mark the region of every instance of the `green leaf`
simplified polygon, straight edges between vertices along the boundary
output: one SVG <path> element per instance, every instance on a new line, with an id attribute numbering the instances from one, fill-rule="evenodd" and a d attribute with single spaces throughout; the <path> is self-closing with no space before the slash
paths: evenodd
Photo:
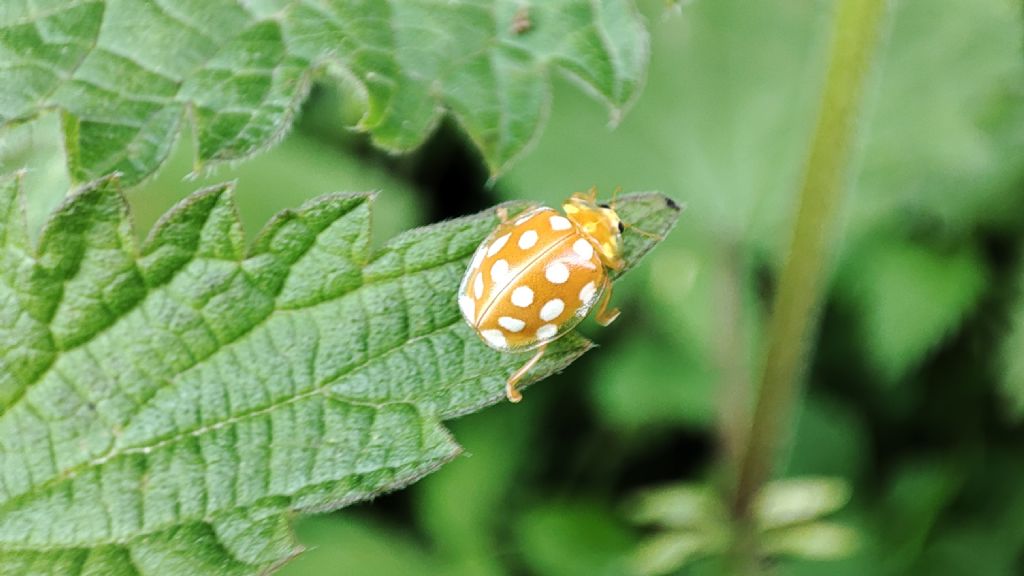
<path id="1" fill-rule="evenodd" d="M 869 459 L 870 434 L 862 412 L 825 394 L 811 390 L 798 409 L 792 447 L 786 459 L 783 475 L 789 477 L 820 475 L 837 476 L 854 482 L 868 465 Z"/>
<path id="2" fill-rule="evenodd" d="M 407 232 L 389 241 L 376 256 L 369 253 L 371 194 L 328 195 L 274 217 L 247 250 L 228 186 L 213 187 L 191 195 L 163 217 L 140 248 L 136 246 L 125 202 L 114 179 L 105 179 L 74 193 L 53 215 L 33 248 L 22 225 L 17 180 L 0 184 L 0 440 L 0 574 L 250 574 L 268 570 L 297 552 L 288 524 L 288 511 L 329 510 L 407 485 L 454 457 L 460 450 L 440 422 L 500 401 L 505 377 L 525 361 L 525 354 L 503 354 L 487 348 L 461 319 L 453 298 L 469 255 L 498 222 L 494 210 Z M 622 209 L 642 218 L 644 228 L 665 235 L 678 217 L 663 195 L 638 194 L 622 198 Z M 556 342 L 529 378 L 534 381 L 562 369 L 592 345 L 575 332 Z M 651 238 L 628 234 L 626 250 L 635 259 L 655 245 Z"/>
<path id="3" fill-rule="evenodd" d="M 906 226 L 907 216 L 923 216 L 949 230 L 968 233 L 977 223 L 1019 224 L 1022 205 L 1019 184 L 1024 168 L 1024 133 L 1019 128 L 1024 120 L 1024 44 L 1024 27 L 1019 3 L 1002 0 L 905 0 L 895 3 L 890 40 L 880 74 L 878 97 L 866 135 L 863 169 L 850 208 L 850 226 L 855 236 L 872 235 L 876 226 Z"/>
<path id="4" fill-rule="evenodd" d="M 831 522 L 815 522 L 772 531 L 763 537 L 764 552 L 773 555 L 786 555 L 818 560 L 827 560 L 844 558 L 854 553 L 857 549 L 859 541 L 858 533 L 848 526 Z"/>
<path id="5" fill-rule="evenodd" d="M 594 376 L 592 395 L 597 408 L 597 415 L 618 429 L 635 431 L 653 428 L 683 425 L 694 427 L 708 427 L 713 423 L 716 376 L 704 362 L 704 357 L 662 335 L 648 330 L 638 332 L 618 344 L 621 348 L 614 362 L 608 362 Z M 675 353 L 668 355 L 664 354 L 666 344 L 676 344 Z"/>
<path id="6" fill-rule="evenodd" d="M 703 484 L 676 484 L 645 490 L 636 496 L 628 506 L 632 522 L 640 524 L 649 524 L 665 528 L 704 530 L 725 525 L 728 518 L 728 513 L 724 504 L 720 501 L 719 494 L 710 486 Z"/>
<path id="7" fill-rule="evenodd" d="M 635 573 L 646 576 L 658 576 L 671 574 L 676 572 L 686 565 L 705 556 L 718 554 L 724 551 L 727 540 L 713 538 L 706 534 L 691 532 L 665 532 L 648 537 L 639 546 L 635 552 L 633 560 L 633 569 Z"/>
<path id="8" fill-rule="evenodd" d="M 468 416 L 452 423 L 452 428 L 469 456 L 451 464 L 414 487 L 413 502 L 418 522 L 430 536 L 432 551 L 448 560 L 445 574 L 463 574 L 475 576 L 494 576 L 504 572 L 499 558 L 493 554 L 499 530 L 508 522 L 507 505 L 512 494 L 518 490 L 522 470 L 528 461 L 535 461 L 534 444 L 539 441 L 537 431 L 541 428 L 532 402 L 529 411 L 518 409 L 525 407 L 508 405 L 496 407 L 485 414 Z"/>
<path id="9" fill-rule="evenodd" d="M 648 430 L 657 427 L 679 426 L 708 428 L 712 426 L 720 397 L 730 388 L 751 378 L 751 367 L 756 365 L 760 331 L 759 296 L 734 251 L 709 249 L 706 243 L 692 237 L 679 239 L 692 231 L 687 228 L 674 235 L 645 266 L 646 277 L 638 273 L 622 284 L 626 293 L 633 287 L 633 299 L 649 304 L 658 314 L 640 318 L 633 326 L 634 330 L 614 359 L 610 358 L 597 370 L 591 392 L 600 416 L 609 423 L 627 431 Z"/>
<path id="10" fill-rule="evenodd" d="M 503 404 L 487 411 L 457 419 L 450 426 L 468 457 L 458 459 L 416 484 L 410 494 L 416 515 L 416 538 L 409 538 L 413 527 L 408 522 L 396 527 L 373 521 L 373 509 L 307 517 L 295 523 L 299 538 L 310 549 L 281 571 L 281 575 L 338 574 L 398 575 L 493 576 L 504 574 L 503 556 L 494 553 L 500 527 L 516 516 L 507 513 L 509 491 L 522 488 L 518 472 L 524 461 L 535 454 L 531 449 L 538 423 L 536 416 L 545 403 L 532 400 L 521 405 Z"/>
<path id="11" fill-rule="evenodd" d="M 1002 357 L 1003 369 L 1001 373 L 1001 380 L 1003 395 L 1009 400 L 1008 413 L 1018 420 L 1024 417 L 1024 274 L 1021 274 L 1017 284 L 1018 293 L 1013 302 L 1009 320 L 1010 324 L 1008 333 L 1002 345 Z"/>
<path id="12" fill-rule="evenodd" d="M 659 17 L 663 7 L 651 4 L 652 55 L 649 79 L 636 108 L 611 135 L 598 122 L 605 111 L 559 85 L 557 102 L 569 101 L 554 115 L 535 152 L 508 173 L 506 189 L 553 195 L 580 187 L 579 174 L 586 174 L 586 184 L 642 183 L 652 189 L 687 190 L 689 209 L 701 216 L 693 221 L 694 230 L 717 242 L 777 251 L 785 247 L 790 214 L 817 100 L 828 28 L 822 25 L 834 2 L 685 1 L 680 17 Z M 1001 0 L 903 0 L 894 3 L 890 41 L 882 54 L 876 102 L 865 113 L 863 165 L 849 207 L 851 236 L 870 235 L 876 226 L 906 223 L 907 213 L 932 218 L 957 229 L 981 219 L 1020 219 L 1019 180 L 1024 167 L 1021 121 L 1024 116 L 1022 25 L 1018 3 Z"/>
<path id="13" fill-rule="evenodd" d="M 961 244 L 948 251 L 894 237 L 875 240 L 854 251 L 844 268 L 839 286 L 840 296 L 853 306 L 859 318 L 867 355 L 887 383 L 896 381 L 921 362 L 925 356 L 955 330 L 977 304 L 987 284 L 988 272 L 981 256 L 972 244 Z"/>
<path id="14" fill-rule="evenodd" d="M 787 240 L 788 224 L 820 80 L 824 18 L 834 2 L 751 2 L 744 0 L 683 2 L 681 17 L 659 17 L 661 2 L 651 3 L 652 56 L 649 81 L 635 109 L 611 135 L 597 123 L 604 111 L 559 85 L 557 101 L 572 99 L 551 121 L 535 152 L 511 170 L 503 182 L 509 195 L 559 194 L 589 184 L 641 183 L 653 189 L 686 190 L 687 209 L 698 216 L 647 263 L 652 278 L 637 299 L 661 304 L 655 319 L 666 332 L 699 327 L 698 337 L 671 348 L 677 358 L 706 346 L 704 365 L 715 368 L 717 357 L 710 350 L 723 308 L 713 282 L 702 282 L 701 272 L 714 270 L 726 249 L 739 252 L 743 278 L 761 278 Z M 876 101 L 865 114 L 863 165 L 851 198 L 845 246 L 855 247 L 881 233 L 924 220 L 924 228 L 948 230 L 967 238 L 977 222 L 1021 220 L 1020 176 L 1024 168 L 1020 125 L 1024 111 L 1022 29 L 1018 3 L 1001 0 L 903 0 L 894 3 L 890 42 L 882 55 Z M 913 326 L 934 329 L 927 343 L 901 341 L 876 356 L 895 373 L 921 360 L 943 336 L 946 320 L 955 328 L 963 311 L 924 310 Z M 655 397 L 662 385 L 637 378 L 638 396 Z M 973 290 L 973 279 L 963 288 L 944 280 L 936 291 Z M 660 295 L 658 275 L 672 279 L 674 289 Z M 696 287 L 683 293 L 685 277 L 696 268 Z M 755 341 L 758 325 L 751 321 L 741 341 Z M 751 281 L 740 288 L 763 298 L 766 292 Z M 613 371 L 614 357 L 594 371 L 601 374 Z M 874 282 L 861 274 L 860 283 Z"/>
<path id="15" fill-rule="evenodd" d="M 617 576 L 626 573 L 630 553 L 635 543 L 629 531 L 617 521 L 612 513 L 598 505 L 579 501 L 560 504 L 550 504 L 530 509 L 519 518 L 516 532 L 524 560 L 534 574 L 542 576 Z"/>
<path id="16" fill-rule="evenodd" d="M 936 460 L 909 461 L 893 472 L 880 499 L 878 524 L 873 531 L 878 539 L 885 544 L 885 574 L 905 574 L 912 571 L 912 567 L 938 531 L 943 517 L 963 491 L 964 480 L 958 467 L 948 460 Z"/>
<path id="17" fill-rule="evenodd" d="M 789 211 L 790 195 L 798 177 L 817 91 L 814 71 L 822 66 L 817 22 L 827 9 L 826 3 L 749 2 L 742 0 L 687 2 L 680 18 L 652 16 L 652 56 L 649 81 L 635 110 L 612 135 L 597 123 L 604 111 L 564 89 L 557 97 L 574 100 L 554 117 L 534 153 L 510 172 L 505 182 L 522 190 L 547 190 L 550 195 L 580 187 L 580 173 L 591 183 L 607 186 L 625 182 L 671 183 L 671 190 L 687 190 L 688 209 L 701 216 L 692 223 L 694 229 L 727 245 L 746 239 L 749 234 L 775 230 Z M 576 150 L 575 155 L 560 154 L 561 150 Z"/>
<path id="18" fill-rule="evenodd" d="M 851 488 L 847 482 L 839 478 L 817 477 L 789 478 L 772 482 L 763 488 L 758 495 L 754 504 L 754 513 L 762 529 L 772 529 L 807 522 L 836 511 L 847 504 L 851 496 Z"/>
<path id="19" fill-rule="evenodd" d="M 913 565 L 909 573 L 939 576 L 956 576 L 967 573 L 982 574 L 989 576 L 1015 576 L 1020 573 L 1019 546 L 1009 543 L 987 523 L 973 523 L 965 526 L 954 526 L 936 537 L 924 553 L 919 561 Z"/>
<path id="20" fill-rule="evenodd" d="M 739 254 L 739 292 L 756 305 L 743 312 L 746 322 L 731 323 L 739 334 L 735 355 L 742 360 L 743 347 L 754 352 L 748 366 L 759 366 L 758 304 L 770 296 L 773 263 L 784 249 L 799 175 L 818 95 L 827 16 L 835 2 L 715 0 L 683 3 L 680 17 L 663 17 L 662 2 L 647 3 L 653 45 L 648 83 L 635 108 L 611 135 L 599 123 L 604 111 L 557 83 L 556 102 L 562 103 L 534 151 L 502 180 L 508 197 L 545 194 L 551 198 L 590 184 L 608 187 L 627 182 L 653 189 L 680 190 L 694 218 L 645 263 L 651 280 L 636 285 L 635 299 L 657 310 L 629 339 L 651 339 L 650 333 L 673 335 L 658 344 L 674 362 L 698 353 L 704 356 L 676 379 L 679 388 L 700 394 L 694 383 L 727 383 L 717 347 L 727 309 L 715 279 L 728 251 Z M 865 115 L 863 163 L 849 205 L 844 247 L 855 247 L 879 234 L 924 221 L 922 228 L 948 230 L 964 239 L 978 221 L 1021 219 L 1020 177 L 1024 164 L 1019 141 L 1024 102 L 1019 84 L 1024 77 L 1019 6 L 1004 0 L 901 0 L 893 4 L 892 34 L 881 58 L 878 91 Z M 628 357 L 595 358 L 597 405 L 610 415 L 609 423 L 633 426 L 643 414 L 663 423 L 673 417 L 691 427 L 700 421 L 683 411 L 645 401 L 663 397 L 669 379 L 624 378 L 620 360 L 639 365 L 645 358 L 638 345 L 631 345 Z M 963 317 L 946 310 L 922 310 L 917 328 L 941 320 L 925 345 L 901 341 L 871 359 L 892 363 L 894 373 L 915 367 Z M 944 280 L 938 291 L 962 291 L 974 285 L 956 287 Z M 848 273 L 863 284 L 874 280 Z M 709 379 L 695 378 L 706 367 Z M 797 442 L 818 442 L 797 435 Z"/>
<path id="21" fill-rule="evenodd" d="M 420 144 L 447 109 L 465 129 L 495 173 L 503 169 L 535 139 L 551 102 L 548 77 L 555 71 L 570 75 L 603 101 L 617 118 L 638 93 L 644 77 L 647 58 L 647 35 L 630 0 L 570 0 L 525 4 L 512 0 L 373 2 L 358 0 L 275 0 L 243 4 L 226 0 L 155 2 L 147 0 L 12 0 L 0 12 L 0 125 L 25 121 L 45 109 L 63 110 L 63 127 L 72 179 L 82 182 L 119 170 L 127 183 L 136 183 L 161 166 L 186 118 L 193 124 L 198 147 L 197 166 L 247 157 L 273 144 L 287 131 L 312 82 L 325 74 L 356 81 L 365 110 L 356 128 L 370 133 L 377 144 L 390 150 L 407 150 Z"/>
<path id="22" fill-rule="evenodd" d="M 658 531 L 644 539 L 634 551 L 631 561 L 633 573 L 645 575 L 660 575 L 674 573 L 684 566 L 696 560 L 719 554 L 725 549 L 732 537 L 728 506 L 721 499 L 720 493 L 708 484 L 673 484 L 645 490 L 634 497 L 627 505 L 631 521 L 637 524 L 656 527 Z"/>

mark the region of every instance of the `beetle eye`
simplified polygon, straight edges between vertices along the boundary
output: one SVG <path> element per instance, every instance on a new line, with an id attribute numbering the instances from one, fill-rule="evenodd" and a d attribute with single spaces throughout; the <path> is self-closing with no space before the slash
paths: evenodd
<path id="1" fill-rule="evenodd" d="M 604 203 L 597 205 L 601 208 L 608 209 L 611 207 L 608 204 Z"/>
<path id="2" fill-rule="evenodd" d="M 620 221 L 618 223 L 618 229 L 620 233 L 623 233 L 625 228 L 623 223 L 624 222 Z"/>

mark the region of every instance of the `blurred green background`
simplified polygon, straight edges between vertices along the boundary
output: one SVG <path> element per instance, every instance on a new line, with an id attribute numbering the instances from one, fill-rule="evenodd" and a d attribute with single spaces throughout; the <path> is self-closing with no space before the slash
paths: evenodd
<path id="1" fill-rule="evenodd" d="M 562 374 L 528 391 L 522 405 L 502 405 L 450 423 L 467 454 L 411 488 L 337 513 L 297 519 L 298 536 L 310 550 L 282 570 L 285 575 L 627 575 L 638 543 L 658 531 L 632 524 L 638 491 L 661 485 L 700 486 L 715 477 L 720 415 L 757 370 L 762 327 L 785 242 L 819 95 L 831 2 L 820 0 L 695 0 L 675 6 L 650 0 L 640 3 L 652 33 L 651 69 L 644 94 L 613 131 L 606 110 L 564 78 L 554 78 L 554 102 L 548 125 L 529 154 L 494 183 L 456 126 L 444 125 L 417 153 L 397 158 L 373 149 L 364 137 L 344 129 L 360 115 L 339 87 L 317 87 L 294 131 L 280 145 L 250 161 L 190 180 L 191 138 L 184 134 L 160 175 L 130 193 L 140 236 L 171 205 L 202 184 L 237 178 L 239 204 L 251 236 L 276 211 L 329 191 L 380 189 L 374 229 L 378 241 L 413 226 L 479 210 L 503 200 L 520 198 L 556 203 L 576 189 L 661 190 L 688 206 L 676 231 L 621 283 L 615 295 L 623 315 L 610 329 L 582 328 L 601 345 Z M 1024 54 L 1021 4 L 1011 0 L 896 0 L 881 63 L 869 98 L 857 167 L 805 393 L 780 477 L 824 477 L 853 496 L 831 519 L 857 534 L 856 546 L 814 548 L 806 537 L 769 560 L 778 574 L 1024 575 L 1024 206 Z M 16 128 L 0 153 L 2 170 L 28 167 L 29 219 L 36 230 L 68 186 L 53 116 Z M 713 574 L 719 563 L 708 548 L 666 573 Z"/>

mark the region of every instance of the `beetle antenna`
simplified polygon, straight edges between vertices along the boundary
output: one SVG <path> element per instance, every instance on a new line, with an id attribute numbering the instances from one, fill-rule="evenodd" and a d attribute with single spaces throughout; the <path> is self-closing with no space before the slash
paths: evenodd
<path id="1" fill-rule="evenodd" d="M 616 186 L 613 191 L 612 198 L 609 205 L 612 209 L 615 209 L 617 197 L 622 191 L 622 186 Z"/>

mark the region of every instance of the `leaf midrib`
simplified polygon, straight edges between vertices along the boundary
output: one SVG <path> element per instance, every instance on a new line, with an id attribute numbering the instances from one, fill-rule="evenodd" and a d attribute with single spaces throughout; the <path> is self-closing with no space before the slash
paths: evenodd
<path id="1" fill-rule="evenodd" d="M 47 490 L 90 469 L 97 468 L 118 457 L 149 453 L 191 437 L 199 437 L 247 419 L 269 414 L 285 406 L 320 395 L 330 401 L 356 406 L 370 407 L 378 410 L 386 406 L 409 405 L 421 415 L 438 417 L 439 421 L 443 415 L 430 414 L 412 400 L 404 400 L 375 402 L 353 398 L 330 392 L 330 388 L 339 380 L 391 354 L 398 352 L 408 345 L 450 329 L 461 320 L 457 317 L 427 332 L 420 334 L 367 359 L 341 373 L 328 376 L 310 389 L 297 395 L 237 414 L 230 415 L 224 419 L 186 430 L 179 431 L 173 435 L 157 439 L 151 444 L 129 446 L 119 450 L 115 448 L 103 455 L 63 471 L 61 475 L 50 479 L 28 491 L 8 500 L 0 505 L 0 518 L 9 509 L 16 508 L 19 503 L 39 492 Z M 171 527 L 196 522 L 209 522 L 214 519 L 208 514 L 200 518 L 187 518 L 154 527 L 138 536 L 160 532 Z M 478 379 L 489 372 L 479 371 L 459 378 L 456 382 L 466 382 Z M 131 541 L 134 537 L 127 540 L 111 539 L 100 539 L 93 545 L 108 544 L 124 544 Z M 67 547 L 55 546 L 51 547 L 32 547 L 31 550 L 62 549 Z M 293 495 L 283 494 L 266 494 L 265 498 L 283 497 L 287 498 Z M 214 514 L 224 514 L 245 506 L 234 506 Z M 9 549 L 30 549 L 15 547 L 5 547 Z M 395 468 L 389 466 L 380 468 Z"/>
<path id="2" fill-rule="evenodd" d="M 403 348 L 407 345 L 449 329 L 459 321 L 456 317 L 451 321 L 422 334 L 410 338 L 340 373 L 325 377 L 305 392 L 236 414 L 232 414 L 221 420 L 205 423 L 200 426 L 178 431 L 172 435 L 153 439 L 152 443 L 119 448 L 115 446 L 104 454 L 89 461 L 69 468 L 41 484 L 0 504 L 0 515 L 36 493 L 45 491 L 90 469 L 99 467 L 118 457 L 139 454 L 146 454 L 190 437 L 198 437 L 248 419 L 268 414 L 288 405 L 320 395 L 329 400 L 356 406 L 364 406 L 376 409 L 394 405 L 408 405 L 415 409 L 417 413 L 424 414 L 422 407 L 410 400 L 373 402 L 329 393 L 330 387 L 340 379 Z M 484 374 L 480 373 L 463 377 L 459 381 L 469 381 Z M 155 532 L 184 522 L 175 522 L 151 531 Z M 266 497 L 287 496 L 286 494 L 267 494 Z"/>
<path id="3" fill-rule="evenodd" d="M 53 357 L 47 365 L 32 381 L 28 382 L 14 398 L 5 406 L 0 406 L 0 419 L 23 400 L 29 389 L 45 378 L 64 355 L 85 347 L 97 338 L 116 328 L 122 320 L 142 307 L 152 295 L 168 285 L 193 263 L 200 260 L 227 262 L 237 265 L 236 273 L 246 275 L 254 289 L 272 298 L 276 306 L 269 313 L 238 334 L 235 338 L 224 342 L 218 342 L 218 347 L 209 354 L 182 368 L 181 373 L 205 361 L 220 350 L 249 335 L 250 332 L 263 324 L 277 311 L 285 310 L 276 307 L 277 299 L 280 293 L 268 294 L 260 289 L 260 285 L 245 268 L 243 264 L 258 254 L 254 254 L 242 259 L 227 259 L 199 255 L 198 246 L 189 256 L 188 260 L 182 262 L 174 272 L 155 285 L 146 285 L 145 295 L 126 308 L 110 322 L 78 343 L 66 348 L 55 348 Z M 145 283 L 145 274 L 139 268 L 139 260 L 147 255 L 131 246 L 132 265 Z M 289 276 L 297 262 L 319 243 L 314 240 L 292 261 L 288 268 Z M 331 300 L 325 300 L 287 308 L 287 310 L 299 310 L 315 306 Z M 33 268 L 38 268 L 39 264 L 38 254 L 32 253 L 25 256 Z M 327 226 L 313 237 L 317 240 L 331 228 Z M 63 299 L 63 286 L 75 276 L 61 279 L 62 289 L 60 298 Z M 51 317 L 46 322 L 48 334 L 52 340 Z M 348 216 L 358 208 L 358 205 L 339 217 L 339 220 Z M 361 284 L 351 289 L 350 292 L 368 285 L 362 277 Z M 200 227 L 206 226 L 209 222 L 211 211 Z M 281 290 L 286 285 L 287 276 L 281 284 Z M 342 292 L 335 297 L 340 298 L 348 293 Z"/>
<path id="4" fill-rule="evenodd" d="M 233 344 L 247 337 L 274 317 L 284 313 L 290 313 L 337 301 L 346 297 L 359 294 L 362 290 L 426 273 L 467 259 L 471 253 L 457 255 L 451 259 L 424 266 L 411 273 L 404 273 L 372 279 L 362 276 L 358 285 L 325 300 L 287 308 L 274 308 L 264 317 L 254 323 L 231 340 L 220 345 L 209 354 L 182 368 L 174 376 L 165 379 L 165 384 L 155 389 L 145 403 L 141 403 L 127 421 L 125 427 L 162 391 L 174 385 L 180 375 L 207 361 Z M 1 419 L 16 405 L 20 404 L 25 398 L 29 389 L 38 383 L 53 370 L 62 354 L 85 346 L 99 335 L 112 329 L 131 313 L 139 308 L 157 289 L 151 289 L 131 307 L 127 309 L 115 320 L 77 346 L 59 352 L 45 369 L 30 383 L 24 387 L 19 395 L 0 414 Z M 405 346 L 415 339 L 448 328 L 458 321 L 456 316 L 452 321 L 426 334 L 413 337 L 356 366 L 351 367 L 349 371 L 332 376 L 332 380 L 337 380 L 354 370 Z M 11 498 L 7 502 L 17 500 L 42 488 L 67 479 L 69 470 L 88 469 L 88 462 L 64 470 L 47 481 Z M 159 286 L 165 286 L 191 263 L 197 260 L 194 252 L 192 257 L 186 261 Z M 314 241 L 289 265 L 289 275 L 299 260 L 319 243 Z M 363 270 L 389 252 L 383 250 L 366 262 L 359 264 Z M 101 458 L 105 462 L 117 456 L 115 448 L 90 463 Z M 314 237 L 318 238 L 331 228 L 329 224 Z M 358 209 L 358 205 L 338 219 L 343 219 Z M 242 259 L 238 261 L 240 273 L 245 273 Z M 276 305 L 279 292 L 273 296 Z M 452 244 L 449 237 L 446 244 Z M 286 283 L 281 282 L 282 290 Z M 253 282 L 255 288 L 259 283 Z"/>

